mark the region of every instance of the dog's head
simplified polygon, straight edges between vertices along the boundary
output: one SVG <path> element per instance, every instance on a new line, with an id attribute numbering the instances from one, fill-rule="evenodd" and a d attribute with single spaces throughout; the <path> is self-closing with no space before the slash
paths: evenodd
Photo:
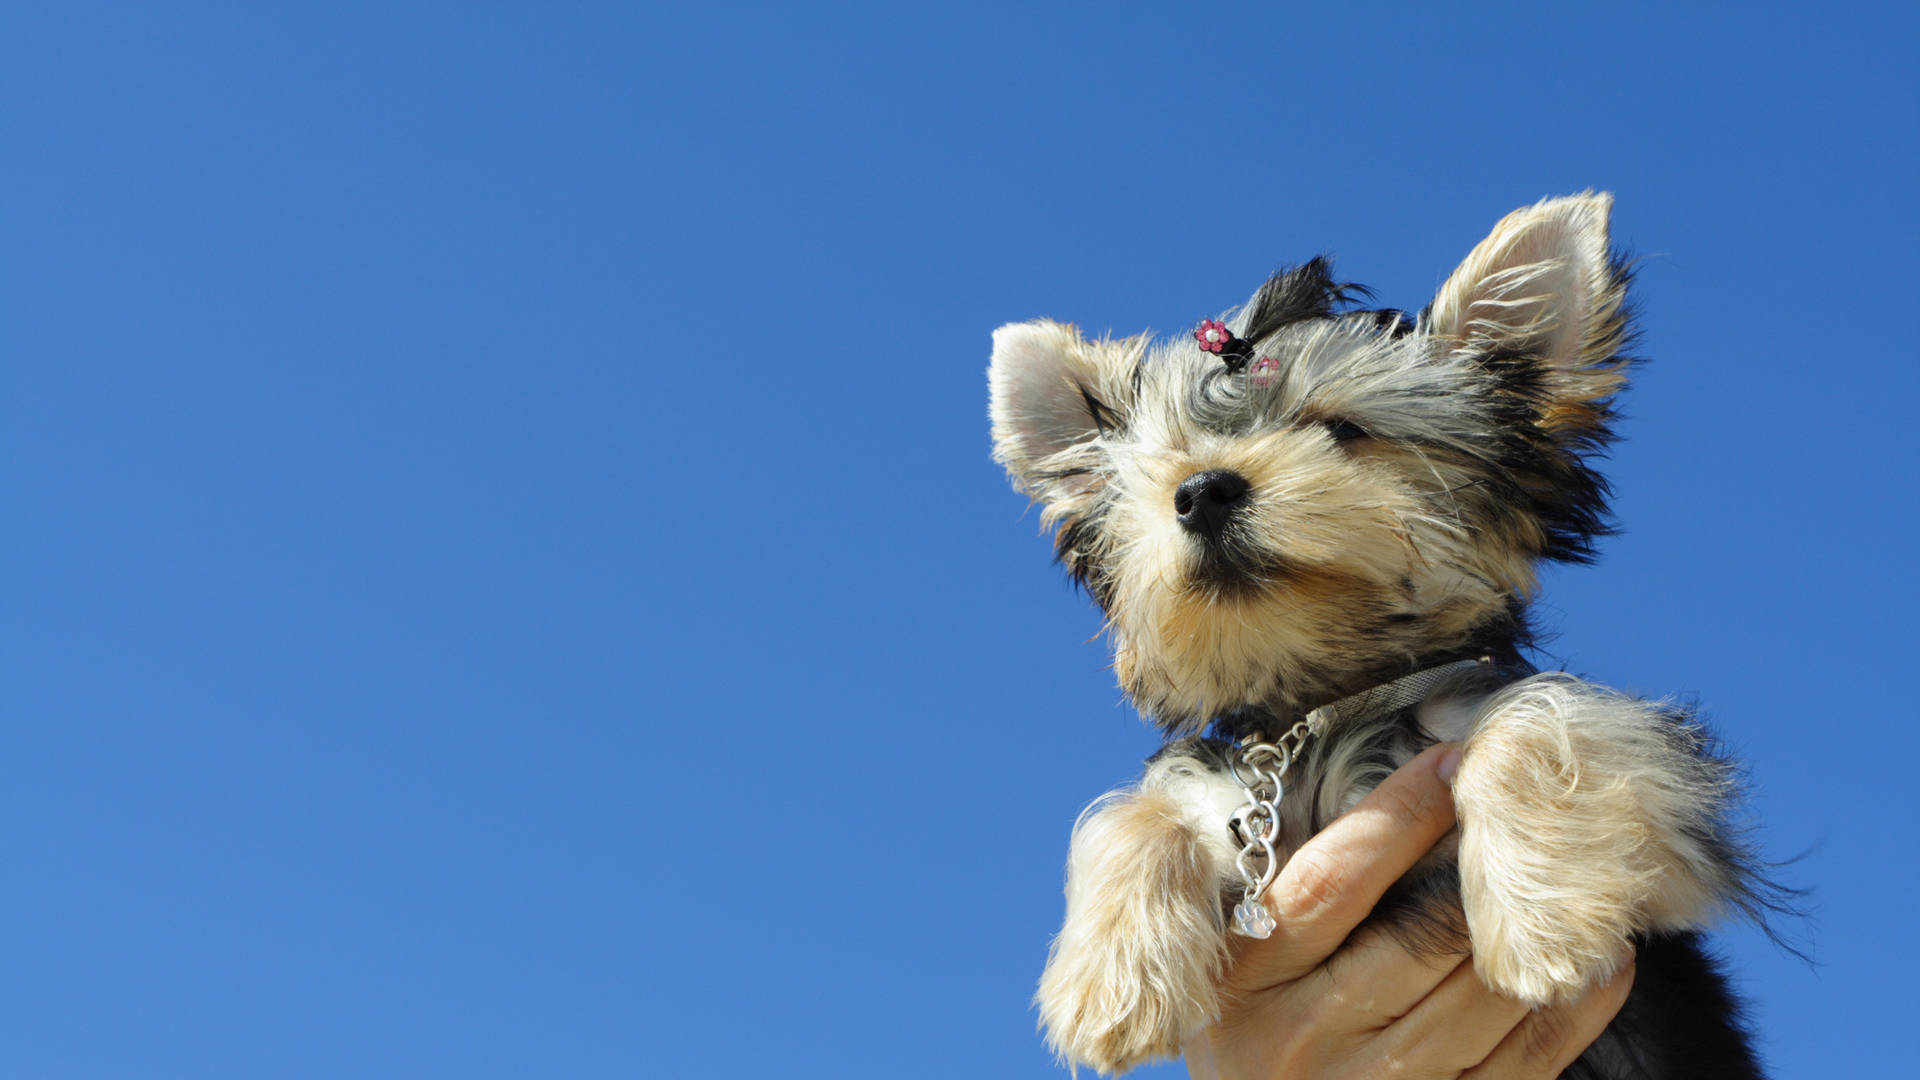
<path id="1" fill-rule="evenodd" d="M 1611 399 L 1624 386 L 1625 272 L 1608 247 L 1609 196 L 1589 194 L 1544 202 L 1509 215 L 1467 256 L 1419 318 L 1355 307 L 1364 290 L 1335 282 L 1324 259 L 1273 276 L 1242 309 L 1180 341 L 1086 339 L 1073 327 L 1041 319 L 997 330 L 989 375 L 994 451 L 1017 487 L 1041 503 L 1061 560 L 1106 611 L 1121 685 L 1145 712 L 1168 728 L 1191 730 L 1237 707 L 1308 708 L 1490 635 L 1511 637 L 1540 559 L 1585 560 L 1607 523 L 1606 485 L 1587 460 L 1610 439 Z"/>

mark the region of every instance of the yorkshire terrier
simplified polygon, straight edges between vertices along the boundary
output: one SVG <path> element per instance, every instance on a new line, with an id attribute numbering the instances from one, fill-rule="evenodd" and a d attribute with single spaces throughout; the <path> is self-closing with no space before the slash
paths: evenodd
<path id="1" fill-rule="evenodd" d="M 1364 307 L 1369 291 L 1337 280 L 1323 257 L 1272 276 L 1244 306 L 1174 342 L 1084 337 L 1072 326 L 1039 319 L 996 331 L 989 374 L 994 457 L 1041 507 L 1060 560 L 1105 612 L 1121 687 L 1170 738 L 1135 785 L 1097 799 L 1072 833 L 1064 926 L 1053 943 L 1036 1000 L 1052 1046 L 1064 1059 L 1110 1073 L 1173 1055 L 1215 1018 L 1230 931 L 1263 937 L 1273 926 L 1258 898 L 1287 856 L 1428 744 L 1464 742 L 1453 790 L 1459 828 L 1389 893 L 1370 918 L 1416 949 L 1470 950 L 1490 988 L 1534 1007 L 1571 999 L 1610 977 L 1631 944 L 1639 965 L 1630 999 L 1605 1033 L 1565 1075 L 1577 1077 L 1760 1077 L 1736 1001 L 1698 932 L 1727 909 L 1755 913 L 1770 894 L 1731 820 L 1737 773 L 1687 711 L 1530 666 L 1527 609 L 1541 561 L 1588 562 L 1609 526 L 1608 484 L 1593 466 L 1612 438 L 1613 402 L 1629 371 L 1628 267 L 1609 247 L 1610 195 L 1586 193 L 1515 210 L 1475 247 L 1419 315 Z"/>

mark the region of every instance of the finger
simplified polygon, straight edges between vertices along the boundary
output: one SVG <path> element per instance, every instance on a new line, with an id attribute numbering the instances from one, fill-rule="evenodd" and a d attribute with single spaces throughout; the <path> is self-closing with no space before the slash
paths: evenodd
<path id="1" fill-rule="evenodd" d="M 1635 966 L 1630 959 L 1608 982 L 1591 990 L 1575 1003 L 1545 1007 L 1529 1014 L 1480 1065 L 1463 1074 L 1462 1080 L 1531 1080 L 1558 1077 L 1604 1030 L 1625 1003 L 1635 978 Z"/>
<path id="2" fill-rule="evenodd" d="M 1452 1076 L 1487 1059 L 1529 1015 L 1528 1006 L 1497 994 L 1485 986 L 1470 960 L 1460 965 L 1411 1011 L 1389 1027 L 1382 1037 L 1398 1059 L 1419 1065 L 1415 1073 Z"/>
<path id="3" fill-rule="evenodd" d="M 1328 962 L 1299 980 L 1257 994 L 1223 995 L 1220 1028 L 1246 1059 L 1268 1063 L 1267 1075 L 1323 1075 L 1326 1066 L 1357 1046 L 1365 1046 L 1412 1005 L 1400 999 L 1409 991 L 1415 1003 L 1467 961 L 1464 955 L 1413 954 L 1381 930 L 1362 930 Z M 1188 1048 L 1189 1070 L 1196 1080 L 1209 1075 L 1195 1068 L 1196 1054 Z"/>
<path id="4" fill-rule="evenodd" d="M 1396 771 L 1352 809 L 1293 853 L 1263 898 L 1278 925 L 1270 938 L 1249 944 L 1235 960 L 1229 982 L 1236 989 L 1259 990 L 1299 978 L 1325 961 L 1372 909 L 1386 889 L 1416 863 L 1455 823 L 1450 789 L 1438 770 L 1442 763 L 1458 766 L 1458 745 L 1438 743 Z"/>
<path id="5" fill-rule="evenodd" d="M 1379 927 L 1363 927 L 1323 964 L 1294 984 L 1313 999 L 1338 1006 L 1356 1030 L 1381 1028 L 1406 1015 L 1469 959 L 1466 950 L 1410 949 L 1389 931 Z"/>
<path id="6" fill-rule="evenodd" d="M 1183 1056 L 1188 1072 L 1190 1080 L 1221 1080 L 1221 1075 L 1210 1037 L 1203 1031 L 1191 1037 L 1183 1048 Z"/>

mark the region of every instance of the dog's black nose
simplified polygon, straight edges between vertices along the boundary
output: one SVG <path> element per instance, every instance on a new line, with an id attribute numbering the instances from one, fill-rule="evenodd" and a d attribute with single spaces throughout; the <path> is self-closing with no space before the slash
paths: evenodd
<path id="1" fill-rule="evenodd" d="M 1250 485 L 1243 477 L 1233 471 L 1216 469 L 1200 472 L 1185 479 L 1175 492 L 1174 505 L 1179 523 L 1189 531 L 1216 538 L 1236 512 L 1245 505 Z"/>

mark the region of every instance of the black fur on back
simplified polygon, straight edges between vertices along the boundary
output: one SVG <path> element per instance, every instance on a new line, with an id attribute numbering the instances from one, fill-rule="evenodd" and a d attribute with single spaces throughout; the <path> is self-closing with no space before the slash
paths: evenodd
<path id="1" fill-rule="evenodd" d="M 1752 1034 L 1738 999 L 1731 993 L 1717 958 L 1706 949 L 1699 934 L 1688 932 L 1652 936 L 1638 942 L 1635 981 L 1625 1005 L 1597 1042 L 1561 1075 L 1564 1080 L 1764 1080 L 1765 1074 L 1749 1046 Z"/>

